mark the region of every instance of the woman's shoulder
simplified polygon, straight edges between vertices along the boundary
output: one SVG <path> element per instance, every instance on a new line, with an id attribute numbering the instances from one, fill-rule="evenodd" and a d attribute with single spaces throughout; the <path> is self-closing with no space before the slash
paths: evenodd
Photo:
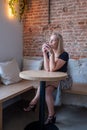
<path id="1" fill-rule="evenodd" d="M 69 56 L 68 52 L 65 51 L 61 53 L 59 57 L 60 58 L 66 60 L 70 59 L 69 58 Z"/>
<path id="2" fill-rule="evenodd" d="M 65 51 L 60 54 L 60 55 L 69 56 L 68 52 Z"/>

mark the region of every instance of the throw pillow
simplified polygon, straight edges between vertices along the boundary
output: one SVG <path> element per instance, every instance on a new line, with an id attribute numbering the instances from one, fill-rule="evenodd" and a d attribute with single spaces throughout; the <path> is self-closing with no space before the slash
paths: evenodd
<path id="1" fill-rule="evenodd" d="M 24 58 L 23 61 L 23 70 L 40 70 L 42 67 L 43 63 L 43 59 L 42 58 L 34 57 L 29 58 L 28 56 L 28 58 Z"/>
<path id="2" fill-rule="evenodd" d="M 87 58 L 83 58 L 78 60 L 73 59 L 69 59 L 68 68 L 68 73 L 71 75 L 73 82 L 78 83 L 82 83 L 86 84 L 87 82 Z"/>
<path id="3" fill-rule="evenodd" d="M 20 70 L 18 64 L 15 59 L 10 60 L 12 61 L 8 61 L 0 63 L 0 72 L 2 84 L 3 83 L 6 85 L 10 84 L 15 83 L 21 80 L 21 77 L 20 79 L 19 74 Z"/>

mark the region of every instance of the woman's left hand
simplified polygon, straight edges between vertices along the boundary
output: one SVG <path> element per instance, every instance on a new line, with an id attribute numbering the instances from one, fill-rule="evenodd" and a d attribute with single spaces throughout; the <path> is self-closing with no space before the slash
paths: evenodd
<path id="1" fill-rule="evenodd" d="M 53 52 L 53 51 L 52 47 L 48 44 L 46 44 L 47 51 L 52 54 Z"/>

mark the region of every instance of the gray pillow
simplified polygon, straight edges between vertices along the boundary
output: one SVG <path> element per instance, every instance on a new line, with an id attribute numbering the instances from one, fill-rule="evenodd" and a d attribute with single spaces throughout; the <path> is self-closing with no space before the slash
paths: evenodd
<path id="1" fill-rule="evenodd" d="M 17 62 L 15 59 L 10 60 L 12 61 L 1 62 L 0 65 L 0 70 L 1 80 L 3 84 L 7 85 L 18 82 L 22 79 L 19 77 L 19 74 L 20 70 Z"/>
<path id="2" fill-rule="evenodd" d="M 68 66 L 68 73 L 71 75 L 73 82 L 78 83 L 82 83 L 86 84 L 87 82 L 87 58 L 83 58 L 78 60 L 73 59 L 69 59 Z"/>
<path id="3" fill-rule="evenodd" d="M 23 70 L 41 70 L 43 63 L 43 58 L 41 57 L 25 57 L 23 60 Z"/>

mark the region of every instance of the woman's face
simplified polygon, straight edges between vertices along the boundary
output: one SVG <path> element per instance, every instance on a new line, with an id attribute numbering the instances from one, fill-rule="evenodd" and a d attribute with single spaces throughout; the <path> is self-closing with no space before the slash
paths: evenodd
<path id="1" fill-rule="evenodd" d="M 57 49 L 58 47 L 58 37 L 57 39 L 56 35 L 52 35 L 50 38 L 49 44 L 53 49 Z"/>

